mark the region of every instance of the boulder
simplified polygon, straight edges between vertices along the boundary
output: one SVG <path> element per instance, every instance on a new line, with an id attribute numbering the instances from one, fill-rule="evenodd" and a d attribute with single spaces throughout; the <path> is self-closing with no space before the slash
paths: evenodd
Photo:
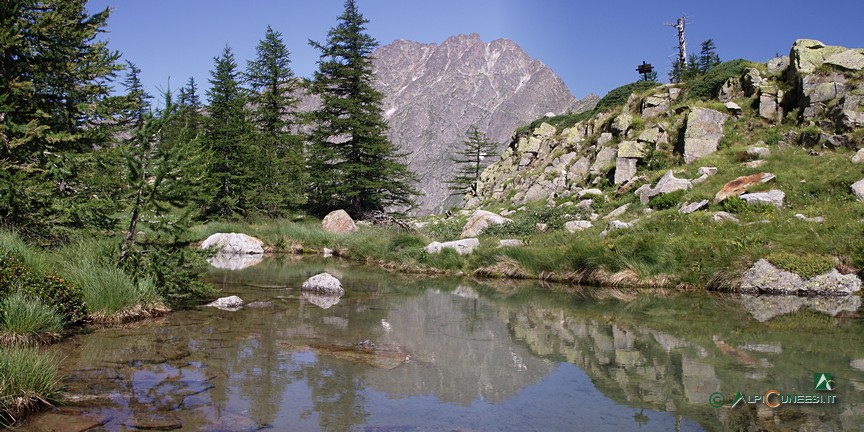
<path id="1" fill-rule="evenodd" d="M 715 110 L 704 108 L 694 108 L 687 116 L 685 125 L 684 148 L 684 157 L 686 163 L 690 163 L 715 152 L 718 144 L 723 135 L 723 126 L 728 116 Z"/>
<path id="2" fill-rule="evenodd" d="M 540 126 L 533 131 L 533 135 L 543 138 L 548 138 L 554 135 L 556 131 L 555 127 L 543 121 Z"/>
<path id="3" fill-rule="evenodd" d="M 860 163 L 864 162 L 864 149 L 859 149 L 852 158 L 851 161 L 854 163 Z"/>
<path id="4" fill-rule="evenodd" d="M 800 39 L 795 41 L 790 53 L 790 62 L 793 68 L 799 75 L 812 74 L 820 66 L 824 63 L 825 59 L 846 50 L 845 48 L 836 46 L 828 46 L 818 40 L 804 39 Z"/>
<path id="5" fill-rule="evenodd" d="M 759 89 L 759 113 L 760 117 L 773 122 L 779 122 L 782 118 L 782 109 L 780 103 L 783 98 L 784 92 L 774 85 L 762 84 Z"/>
<path id="6" fill-rule="evenodd" d="M 847 94 L 838 101 L 837 106 L 831 111 L 835 119 L 838 130 L 845 131 L 850 131 L 857 128 L 864 128 L 864 96 L 855 94 Z"/>
<path id="7" fill-rule="evenodd" d="M 593 164 L 592 164 L 590 168 L 590 172 L 593 173 L 598 174 L 606 170 L 612 163 L 616 157 L 617 151 L 615 148 L 607 147 L 602 147 L 598 153 Z"/>
<path id="8" fill-rule="evenodd" d="M 340 281 L 337 278 L 326 272 L 311 277 L 301 284 L 301 290 L 324 295 L 341 297 L 345 293 Z"/>
<path id="9" fill-rule="evenodd" d="M 768 72 L 774 74 L 779 73 L 783 71 L 789 67 L 790 61 L 789 56 L 780 56 L 772 59 L 767 62 L 767 66 Z"/>
<path id="10" fill-rule="evenodd" d="M 630 114 L 625 112 L 616 117 L 613 121 L 611 125 L 611 130 L 617 135 L 625 135 L 628 130 L 633 122 L 633 118 Z"/>
<path id="11" fill-rule="evenodd" d="M 700 167 L 698 170 L 698 174 L 703 175 L 713 176 L 713 175 L 717 174 L 718 170 L 716 167 Z"/>
<path id="12" fill-rule="evenodd" d="M 692 188 L 692 184 L 690 180 L 676 178 L 672 170 L 669 170 L 657 183 L 651 191 L 649 195 L 649 198 L 657 195 L 666 194 L 680 190 L 688 190 Z"/>
<path id="13" fill-rule="evenodd" d="M 636 141 L 624 141 L 619 144 L 617 150 L 617 158 L 644 158 L 646 154 L 646 145 L 644 142 Z"/>
<path id="14" fill-rule="evenodd" d="M 819 216 L 815 217 L 808 217 L 803 214 L 799 213 L 798 213 L 793 216 L 803 221 L 813 223 L 824 223 L 824 217 Z"/>
<path id="15" fill-rule="evenodd" d="M 609 232 L 625 229 L 631 228 L 635 225 L 632 223 L 624 222 L 617 220 L 612 220 L 607 223 L 606 229 L 600 233 L 600 237 L 606 237 Z"/>
<path id="16" fill-rule="evenodd" d="M 746 97 L 750 97 L 757 93 L 765 80 L 761 76 L 759 70 L 756 68 L 746 68 L 742 76 L 742 88 Z"/>
<path id="17" fill-rule="evenodd" d="M 603 192 L 599 189 L 593 188 L 589 188 L 591 189 L 585 189 L 578 192 L 577 197 L 582 198 L 587 195 L 598 196 L 602 196 Z"/>
<path id="18" fill-rule="evenodd" d="M 698 202 L 688 203 L 681 207 L 678 211 L 683 214 L 689 214 L 702 209 L 706 208 L 708 204 L 708 200 L 703 200 Z"/>
<path id="19" fill-rule="evenodd" d="M 511 220 L 492 212 L 481 210 L 476 210 L 466 223 L 461 234 L 461 238 L 477 237 L 487 228 L 490 226 L 503 224 L 511 221 Z"/>
<path id="20" fill-rule="evenodd" d="M 729 197 L 739 196 L 752 186 L 758 184 L 765 183 L 774 179 L 776 177 L 771 173 L 764 172 L 760 173 L 739 177 L 729 182 L 716 194 L 713 203 L 717 204 Z"/>
<path id="21" fill-rule="evenodd" d="M 612 141 L 613 140 L 613 136 L 611 133 L 607 132 L 602 132 L 604 133 L 601 133 L 597 140 L 597 144 L 598 146 L 602 146 Z"/>
<path id="22" fill-rule="evenodd" d="M 445 242 L 433 242 L 426 246 L 425 250 L 429 253 L 436 254 L 441 252 L 441 250 L 446 248 L 453 249 L 459 254 L 462 255 L 471 254 L 475 248 L 479 246 L 479 240 L 476 238 L 468 238 L 455 241 Z"/>
<path id="23" fill-rule="evenodd" d="M 499 240 L 499 244 L 498 246 L 499 248 L 504 247 L 520 247 L 524 245 L 523 241 L 519 239 L 501 239 L 503 240 Z"/>
<path id="24" fill-rule="evenodd" d="M 746 151 L 747 156 L 756 157 L 762 159 L 766 158 L 770 156 L 770 151 L 767 147 L 761 146 L 749 146 Z"/>
<path id="25" fill-rule="evenodd" d="M 712 216 L 713 222 L 731 222 L 737 224 L 741 222 L 735 216 L 730 213 L 723 211 L 718 211 Z"/>
<path id="26" fill-rule="evenodd" d="M 569 221 L 564 224 L 564 229 L 570 233 L 573 233 L 589 229 L 593 226 L 590 221 L 579 220 L 574 221 Z"/>
<path id="27" fill-rule="evenodd" d="M 861 179 L 851 185 L 851 188 L 856 197 L 859 201 L 864 201 L 864 179 Z"/>
<path id="28" fill-rule="evenodd" d="M 761 204 L 769 204 L 779 208 L 783 207 L 785 195 L 783 191 L 775 189 L 767 192 L 750 193 L 741 195 L 739 197 L 750 205 Z"/>
<path id="29" fill-rule="evenodd" d="M 357 227 L 354 221 L 346 211 L 340 209 L 331 212 L 325 216 L 322 222 L 322 227 L 325 231 L 338 234 L 348 234 L 357 230 Z"/>
<path id="30" fill-rule="evenodd" d="M 735 117 L 739 116 L 742 112 L 742 108 L 737 103 L 730 101 L 724 104 L 724 105 L 731 115 L 735 116 Z"/>
<path id="31" fill-rule="evenodd" d="M 636 175 L 638 158 L 617 157 L 616 160 L 616 165 L 614 177 L 614 184 L 617 185 L 625 183 L 631 179 Z"/>
<path id="32" fill-rule="evenodd" d="M 825 59 L 824 63 L 836 66 L 851 71 L 859 71 L 864 70 L 864 49 L 850 49 L 830 55 Z"/>
<path id="33" fill-rule="evenodd" d="M 214 307 L 220 309 L 220 310 L 233 311 L 239 310 L 243 306 L 244 302 L 240 297 L 236 296 L 229 296 L 220 298 L 206 305 L 208 307 Z"/>
<path id="34" fill-rule="evenodd" d="M 240 233 L 217 233 L 210 236 L 201 243 L 200 249 L 214 248 L 218 253 L 227 254 L 264 254 L 263 242 L 259 239 Z"/>
<path id="35" fill-rule="evenodd" d="M 621 206 L 620 206 L 608 214 L 609 215 L 604 216 L 604 219 L 614 219 L 619 217 L 626 213 L 630 205 L 629 203 Z"/>
<path id="36" fill-rule="evenodd" d="M 750 161 L 742 163 L 742 166 L 749 168 L 758 168 L 765 164 L 767 161 L 763 159 L 758 159 L 756 160 Z"/>
<path id="37" fill-rule="evenodd" d="M 780 269 L 764 259 L 761 259 L 743 274 L 740 288 L 742 292 L 755 293 L 782 294 L 797 294 L 801 293 L 822 295 L 843 296 L 858 292 L 861 288 L 861 281 L 855 274 L 843 275 L 835 269 L 823 274 L 815 276 L 805 281 L 798 274 Z"/>

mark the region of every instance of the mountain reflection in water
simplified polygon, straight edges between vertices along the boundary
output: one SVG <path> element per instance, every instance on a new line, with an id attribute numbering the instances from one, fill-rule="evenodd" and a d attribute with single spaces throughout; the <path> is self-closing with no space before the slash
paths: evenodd
<path id="1" fill-rule="evenodd" d="M 537 287 L 536 283 L 495 282 L 399 276 L 371 268 L 328 261 L 270 259 L 240 271 L 211 268 L 207 278 L 221 289 L 220 296 L 237 295 L 247 302 L 266 301 L 273 306 L 228 312 L 207 308 L 179 311 L 164 318 L 78 335 L 54 347 L 66 356 L 63 366 L 72 401 L 69 407 L 38 417 L 29 425 L 66 417 L 70 410 L 104 424 L 96 430 L 178 426 L 190 430 L 257 430 L 271 425 L 275 430 L 445 431 L 606 430 L 727 430 L 753 427 L 757 430 L 853 430 L 864 421 L 864 330 L 857 311 L 844 309 L 831 317 L 815 308 L 797 307 L 794 313 L 758 321 L 747 299 L 732 296 L 635 294 L 587 288 Z M 763 405 L 714 408 L 708 404 L 712 394 L 719 391 L 729 400 L 739 391 L 757 396 L 773 388 L 785 393 L 812 394 L 814 372 L 830 372 L 836 384 L 837 405 L 788 405 L 773 409 Z M 303 280 L 324 270 L 341 279 L 347 295 L 325 309 L 311 303 L 298 289 Z"/>

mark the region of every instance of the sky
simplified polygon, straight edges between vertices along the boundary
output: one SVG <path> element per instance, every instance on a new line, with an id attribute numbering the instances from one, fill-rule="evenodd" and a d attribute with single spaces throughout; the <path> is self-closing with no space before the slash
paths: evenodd
<path id="1" fill-rule="evenodd" d="M 530 56 L 541 61 L 559 75 L 577 99 L 592 93 L 602 96 L 610 90 L 638 79 L 635 67 L 643 61 L 653 64 L 663 82 L 678 51 L 676 30 L 665 25 L 686 14 L 687 18 L 688 53 L 698 53 L 700 42 L 712 38 L 723 61 L 738 58 L 760 61 L 787 54 L 797 38 L 818 39 L 829 45 L 864 48 L 864 0 L 829 1 L 825 3 L 797 0 L 775 1 L 632 1 L 472 0 L 356 0 L 361 13 L 370 21 L 366 31 L 383 46 L 397 39 L 439 44 L 452 35 L 476 33 L 486 42 L 505 37 L 519 44 Z M 292 68 L 297 76 L 312 77 L 319 53 L 308 45 L 310 39 L 324 43 L 327 31 L 335 25 L 344 5 L 344 0 L 124 0 L 92 0 L 86 5 L 91 12 L 112 8 L 104 38 L 112 48 L 141 68 L 144 85 L 153 95 L 169 86 L 175 90 L 193 75 L 204 93 L 215 58 L 228 44 L 241 68 L 255 56 L 255 47 L 269 25 L 280 32 L 291 54 Z"/>

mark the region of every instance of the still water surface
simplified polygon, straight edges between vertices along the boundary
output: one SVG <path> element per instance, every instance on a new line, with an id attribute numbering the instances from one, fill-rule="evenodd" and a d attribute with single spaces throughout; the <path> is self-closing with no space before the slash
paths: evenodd
<path id="1" fill-rule="evenodd" d="M 266 302 L 232 312 L 203 307 L 173 313 L 167 317 L 75 336 L 55 347 L 66 356 L 63 367 L 73 402 L 60 414 L 79 413 L 102 424 L 93 430 L 121 431 L 147 428 L 195 430 L 390 431 L 617 431 L 786 430 L 859 430 L 864 421 L 864 323 L 856 310 L 861 301 L 777 299 L 705 295 L 636 295 L 626 292 L 509 282 L 481 282 L 465 279 L 406 277 L 363 266 L 327 261 L 275 258 L 241 271 L 210 269 L 206 277 L 220 289 L 220 296 L 237 295 L 249 302 Z M 717 391 L 730 402 L 739 391 L 749 398 L 773 389 L 783 394 L 836 394 L 836 404 L 767 406 L 763 403 L 713 408 L 708 402 Z M 338 303 L 300 293 L 301 281 L 324 270 L 341 279 L 347 293 Z M 831 373 L 835 385 L 831 392 L 814 391 L 813 375 L 818 372 Z M 795 312 L 773 317 L 779 310 Z"/>

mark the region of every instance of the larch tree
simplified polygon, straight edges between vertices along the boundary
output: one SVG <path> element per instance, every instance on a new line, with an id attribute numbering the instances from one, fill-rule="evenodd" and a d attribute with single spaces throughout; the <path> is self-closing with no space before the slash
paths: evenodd
<path id="1" fill-rule="evenodd" d="M 250 190 L 253 185 L 253 155 L 250 149 L 250 135 L 252 128 L 245 105 L 248 99 L 245 90 L 241 85 L 241 77 L 231 49 L 226 45 L 221 55 L 215 58 L 215 66 L 211 73 L 210 88 L 207 92 L 209 103 L 204 136 L 204 141 L 212 156 L 208 171 L 210 200 L 205 216 L 216 216 L 227 219 L 247 215 Z"/>
<path id="2" fill-rule="evenodd" d="M 298 100 L 295 95 L 297 84 L 290 66 L 290 54 L 283 41 L 281 34 L 268 26 L 265 35 L 256 48 L 256 58 L 247 63 L 246 80 L 252 91 L 250 99 L 253 121 L 256 127 L 255 147 L 256 161 L 255 165 L 262 181 L 255 189 L 252 206 L 271 217 L 278 217 L 305 204 L 305 161 L 302 136 L 295 132 L 297 125 L 295 110 Z"/>
<path id="3" fill-rule="evenodd" d="M 476 183 L 482 172 L 492 161 L 492 156 L 497 153 L 497 145 L 489 140 L 487 136 L 473 124 L 466 132 L 466 138 L 461 149 L 450 160 L 456 164 L 456 171 L 454 176 L 446 182 L 451 192 L 451 196 L 471 194 L 475 192 Z"/>
<path id="4" fill-rule="evenodd" d="M 322 214 L 334 209 L 342 208 L 354 215 L 361 216 L 370 211 L 383 210 L 388 207 L 412 207 L 414 203 L 416 177 L 402 160 L 402 156 L 387 136 L 388 126 L 382 111 L 383 94 L 373 87 L 372 53 L 378 45 L 377 41 L 365 32 L 368 21 L 360 13 L 354 0 L 347 0 L 337 25 L 329 30 L 326 43 L 309 42 L 321 52 L 310 91 L 321 98 L 321 108 L 311 113 L 314 128 L 309 139 L 310 145 L 308 162 L 310 173 L 308 195 L 311 211 Z"/>
<path id="5" fill-rule="evenodd" d="M 109 15 L 109 9 L 88 16 L 84 0 L 50 1 L 14 0 L 4 2 L 0 10 L 0 220 L 26 234 L 53 238 L 63 227 L 98 226 L 108 228 L 113 224 L 110 215 L 114 210 L 114 186 L 106 176 L 86 174 L 101 164 L 94 149 L 103 148 L 109 136 L 104 126 L 115 120 L 116 108 L 111 102 L 110 85 L 121 66 L 117 62 L 120 54 L 108 50 L 107 43 L 95 39 L 105 26 Z"/>

